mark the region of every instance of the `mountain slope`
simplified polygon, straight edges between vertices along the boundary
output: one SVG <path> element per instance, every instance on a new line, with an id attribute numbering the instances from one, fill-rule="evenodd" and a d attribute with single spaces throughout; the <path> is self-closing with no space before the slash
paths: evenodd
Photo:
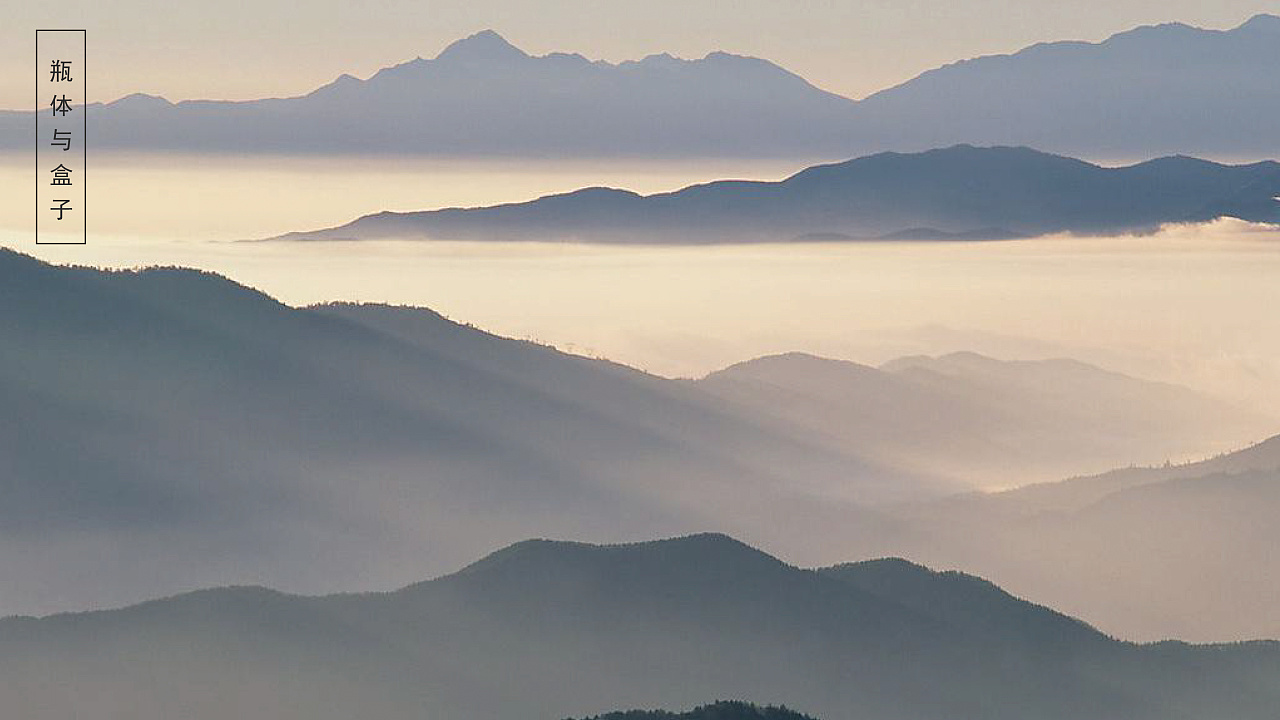
<path id="1" fill-rule="evenodd" d="M 1153 468 L 1129 468 L 1097 476 L 1030 486 L 995 494 L 971 494 L 899 508 L 895 513 L 910 529 L 890 545 L 930 563 L 963 565 L 1020 593 L 1089 619 L 1107 630 L 1140 639 L 1239 639 L 1262 636 L 1280 638 L 1280 613 L 1273 600 L 1280 592 L 1280 569 L 1273 554 L 1259 550 L 1280 545 L 1274 519 L 1280 511 L 1280 439 L 1274 438 L 1256 446 L 1201 462 Z"/>
<path id="2" fill-rule="evenodd" d="M 591 188 L 509 205 L 369 215 L 337 228 L 287 234 L 278 240 L 328 240 L 395 238 L 462 240 L 525 240 L 603 242 L 701 243 L 783 241 L 808 238 L 912 238 L 921 237 L 998 238 L 1056 233 L 1109 234 L 1152 231 L 1164 223 L 1203 221 L 1227 216 L 1253 222 L 1280 223 L 1280 162 L 1233 166 L 1186 158 L 1165 158 L 1127 167 L 1107 168 L 1022 147 L 976 147 L 964 145 L 914 154 L 882 153 L 832 165 L 812 167 L 779 182 L 720 181 L 648 196 L 607 188 Z"/>
<path id="3" fill-rule="evenodd" d="M 920 149 L 953 143 L 1030 145 L 1042 149 L 1097 158 L 1134 159 L 1181 153 L 1241 157 L 1275 157 L 1280 147 L 1266 120 L 1280 112 L 1280 88 L 1269 69 L 1280 63 L 1280 16 L 1263 14 L 1227 31 L 1203 29 L 1177 23 L 1141 27 L 1114 35 L 1101 43 L 1059 42 L 1037 44 L 1010 55 L 988 56 L 950 64 L 868 97 L 858 105 L 858 127 L 863 136 L 905 143 L 904 149 Z"/>
<path id="4" fill-rule="evenodd" d="M 690 706 L 709 696 L 764 702 L 766 696 L 824 717 L 953 718 L 958 713 L 991 718 L 1266 718 L 1277 700 L 1280 648 L 1273 643 L 1204 647 L 1180 645 L 1134 646 L 1109 639 L 1081 623 L 1029 606 L 971 578 L 898 563 L 812 571 L 795 568 L 722 535 L 698 535 L 666 541 L 607 547 L 544 541 L 519 543 L 449 576 L 386 594 L 302 598 L 249 588 L 206 591 L 109 612 L 0 621 L 0 691 L 8 707 L 34 720 L 92 707 L 100 717 L 161 718 L 180 708 L 192 720 L 269 712 L 279 719 L 344 717 L 355 706 L 380 717 L 564 718 L 615 707 Z M 1018 614 L 1032 614 L 1046 622 L 1019 622 Z"/>
<path id="5" fill-rule="evenodd" d="M 493 542 L 553 531 L 606 540 L 714 526 L 760 539 L 783 532 L 776 513 L 864 519 L 856 532 L 871 531 L 879 522 L 860 503 L 935 493 L 958 485 L 877 465 L 777 422 L 746 417 L 673 381 L 460 326 L 428 311 L 369 307 L 291 308 L 221 277 L 173 268 L 121 273 L 50 266 L 3 249 L 0 259 L 0 491 L 0 575 L 24 580 L 0 587 L 0 612 L 121 603 L 212 583 L 273 582 L 291 590 L 319 591 L 352 584 L 387 587 L 438 572 Z"/>
<path id="6" fill-rule="evenodd" d="M 1127 467 L 1092 476 L 1071 478 L 1054 482 L 1036 483 L 989 495 L 977 495 L 954 498 L 948 502 L 966 502 L 975 499 L 1007 507 L 1009 512 L 1028 514 L 1044 512 L 1065 512 L 1083 509 L 1119 491 L 1168 481 L 1280 469 L 1280 435 L 1243 449 L 1225 453 L 1206 460 L 1153 467 Z"/>
<path id="7" fill-rule="evenodd" d="M 898 373 L 827 361 L 763 376 L 761 360 L 703 382 L 671 380 L 481 332 L 422 309 L 340 304 L 297 309 L 215 275 L 176 269 L 118 272 L 51 266 L 9 251 L 0 255 L 0 519 L 0 613 L 116 605 L 211 584 L 272 584 L 292 592 L 327 592 L 344 586 L 393 587 L 456 565 L 491 544 L 549 532 L 606 542 L 710 528 L 726 531 L 813 565 L 840 560 L 853 548 L 870 557 L 927 547 L 917 516 L 900 512 L 896 503 L 944 496 L 973 487 L 964 474 L 1010 453 L 1003 436 L 1014 431 L 1029 447 L 1054 448 L 1063 437 L 1078 439 L 1054 460 L 1080 473 L 1125 452 L 1123 465 L 1142 461 L 1163 435 L 1207 443 L 1232 422 L 1231 414 L 1169 388 L 1119 377 L 1113 384 L 1068 382 L 1078 368 L 1051 364 L 1019 384 L 1008 372 L 919 383 Z M 1095 405 L 1099 412 L 1078 414 L 1034 385 L 1074 387 L 1073 402 Z M 1090 435 L 1090 427 L 1119 432 L 1125 441 L 1111 445 Z M 958 431 L 957 422 L 969 414 L 992 422 Z M 956 431 L 956 444 L 942 449 L 935 440 Z"/>
<path id="8" fill-rule="evenodd" d="M 1261 436 L 1276 426 L 1275 419 L 1258 417 L 1175 386 L 1143 381 L 1070 360 L 1003 362 L 971 353 L 957 353 L 939 358 L 913 357 L 900 359 L 878 368 L 794 353 L 750 360 L 699 379 L 695 386 L 761 417 L 773 417 L 838 438 L 841 445 L 894 466 L 965 479 L 983 487 L 1015 486 L 1084 472 L 1085 457 L 1096 472 L 1144 457 L 1146 463 L 1158 463 L 1197 447 L 1203 452 L 1230 448 L 1242 438 Z"/>

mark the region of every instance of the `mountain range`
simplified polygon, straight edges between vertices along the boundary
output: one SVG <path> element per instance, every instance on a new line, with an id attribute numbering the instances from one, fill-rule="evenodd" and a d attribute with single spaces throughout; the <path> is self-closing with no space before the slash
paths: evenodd
<path id="1" fill-rule="evenodd" d="M 1151 233 L 1163 224 L 1207 221 L 1225 217 L 1280 226 L 1280 163 L 1272 161 L 1229 166 L 1179 155 L 1113 169 L 1026 148 L 959 146 L 911 154 L 881 153 L 836 164 L 811 167 L 778 182 L 724 180 L 646 196 L 619 189 L 596 187 L 515 204 L 409 212 L 379 212 L 335 228 L 286 234 L 276 240 L 356 240 L 398 238 L 450 240 L 514 240 L 678 244 L 886 239 L 890 240 L 1001 239 L 1061 233 L 1090 234 Z"/>
<path id="2" fill-rule="evenodd" d="M 1007 485 L 1213 451 L 1265 436 L 1276 422 L 1182 390 L 1065 362 L 1024 365 L 969 358 L 904 361 L 928 370 L 831 364 L 825 396 L 802 383 L 812 359 L 748 364 L 700 381 L 675 380 L 488 334 L 423 309 L 341 304 L 295 309 L 217 275 L 173 268 L 120 272 L 53 266 L 4 249 L 0 259 L 0 458 L 0 576 L 0 613 L 117 605 L 205 585 L 255 583 L 315 594 L 350 587 L 391 587 L 445 570 L 495 544 L 550 533 L 603 542 L 707 530 L 727 531 L 814 565 L 847 557 L 848 549 L 883 555 L 907 523 L 886 509 L 996 483 Z M 1014 428 L 1040 458 L 1019 474 L 1004 436 Z M 775 401 L 789 387 L 797 394 L 789 408 Z M 1072 389 L 1058 396 L 1035 388 L 1040 384 Z M 1096 411 L 1079 411 L 1086 397 Z"/>
<path id="3" fill-rule="evenodd" d="M 1149 457 L 1179 458 L 1205 434 L 1198 420 L 1207 412 L 1220 420 L 1224 434 L 1244 438 L 1257 429 L 1275 427 L 1275 421 L 1222 406 L 1211 411 L 1204 398 L 1180 386 L 1144 381 L 1072 360 L 1001 361 L 968 351 L 937 357 L 903 357 L 875 368 L 851 362 L 795 353 L 758 358 L 725 368 L 693 383 L 698 389 L 723 399 L 754 417 L 769 417 L 836 438 L 840 445 L 888 466 L 913 469 L 920 474 L 960 478 L 978 486 L 1024 485 L 1081 474 L 1082 457 L 1075 448 L 1088 447 L 1098 472 L 1125 465 L 1136 450 Z M 1084 433 L 1064 445 L 1064 417 Z"/>
<path id="4" fill-rule="evenodd" d="M 1280 644 L 1270 641 L 1205 647 L 1175 643 L 1136 645 L 1112 639 L 1078 620 L 1018 599 L 978 577 L 887 559 L 810 570 L 794 567 L 724 535 L 702 534 L 669 540 L 605 546 L 534 539 L 509 546 L 453 574 L 388 593 L 301 597 L 250 587 L 205 590 L 112 611 L 0 620 L 0 693 L 7 711 L 27 720 L 73 717 L 91 710 L 95 717 L 139 720 L 271 717 L 280 720 L 449 717 L 550 720 L 606 711 L 610 707 L 690 706 L 714 697 L 784 703 L 822 717 L 882 720 L 976 717 L 1003 719 L 1189 720 L 1203 717 L 1270 720 L 1280 700 Z"/>
<path id="5" fill-rule="evenodd" d="M 0 252 L 0 491 L 0 575 L 27 580 L 0 586 L 1 612 L 85 602 L 109 605 L 211 584 L 267 582 L 309 592 L 355 584 L 385 587 L 439 572 L 488 546 L 553 530 L 581 537 L 621 538 L 707 526 L 750 533 L 779 508 L 808 506 L 826 515 L 843 506 L 858 517 L 861 502 L 926 495 L 963 485 L 877 466 L 811 436 L 729 411 L 717 400 L 636 370 L 480 332 L 419 309 L 342 305 L 295 309 L 216 275 L 170 268 L 127 273 L 51 266 L 7 250 Z"/>
<path id="6" fill-rule="evenodd" d="M 142 93 L 90 107 L 95 148 L 182 152 L 474 156 L 541 158 L 698 158 L 716 156 L 828 160 L 887 150 L 914 151 L 955 144 L 1022 145 L 1101 160 L 1130 160 L 1182 153 L 1223 158 L 1273 158 L 1279 148 L 1271 119 L 1280 113 L 1280 91 L 1272 72 L 1280 62 L 1280 17 L 1260 14 L 1232 30 L 1218 31 L 1175 23 L 1135 28 L 1099 42 L 1054 42 L 1035 45 L 1012 54 L 980 57 L 941 67 L 857 101 L 827 92 L 767 60 L 718 52 L 691 61 L 662 54 L 615 64 L 564 52 L 532 57 L 489 29 L 453 43 L 432 59 L 415 58 L 361 80 L 346 74 L 303 96 L 242 101 L 190 100 L 175 103 Z M 1 112 L 0 147 L 29 148 L 31 113 Z"/>

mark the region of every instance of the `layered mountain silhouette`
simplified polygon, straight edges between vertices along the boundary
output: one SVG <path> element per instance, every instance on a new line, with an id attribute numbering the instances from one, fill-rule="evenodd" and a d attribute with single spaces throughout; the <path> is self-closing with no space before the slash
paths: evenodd
<path id="1" fill-rule="evenodd" d="M 497 543 L 547 533 L 609 541 L 711 528 L 727 531 L 813 564 L 839 560 L 851 546 L 884 555 L 906 521 L 886 513 L 885 506 L 973 489 L 976 468 L 995 463 L 1010 427 L 1029 416 L 1013 408 L 1020 392 L 1036 410 L 1019 437 L 1074 475 L 1107 464 L 1152 463 L 1168 457 L 1166 435 L 1189 439 L 1183 453 L 1210 452 L 1263 434 L 1248 415 L 1182 391 L 1067 365 L 1048 365 L 1036 381 L 1051 385 L 1081 374 L 1095 379 L 1072 386 L 1101 411 L 1083 414 L 1041 393 L 983 386 L 967 377 L 940 379 L 936 386 L 877 371 L 860 387 L 856 365 L 831 374 L 829 396 L 842 402 L 829 427 L 797 412 L 762 412 L 778 394 L 770 384 L 718 386 L 725 378 L 749 379 L 743 368 L 703 382 L 673 380 L 481 332 L 422 309 L 351 305 L 292 308 L 216 275 L 179 269 L 114 272 L 48 265 L 9 250 L 0 255 L 0 491 L 0 575 L 0 612 L 43 612 L 71 607 L 115 605 L 211 584 L 268 583 L 293 591 L 323 592 L 351 586 L 390 587 L 443 571 Z M 941 450 L 937 438 L 964 407 L 984 419 Z M 899 429 L 890 444 L 884 426 Z"/>
<path id="2" fill-rule="evenodd" d="M 382 70 L 362 81 L 347 74 L 303 96 L 238 102 L 197 100 L 174 103 L 154 96 L 135 95 L 92 107 L 94 147 L 194 152 L 483 156 L 680 158 L 722 156 L 832 159 L 885 150 L 914 151 L 959 143 L 1021 145 L 1097 159 L 1135 159 L 1182 153 L 1220 157 L 1274 157 L 1279 149 L 1270 119 L 1280 113 L 1280 92 L 1272 73 L 1280 61 L 1280 17 L 1262 14 L 1227 32 L 1174 23 L 1136 28 L 1098 43 L 1058 42 L 1039 44 L 1009 55 L 987 56 L 946 65 L 857 102 L 826 92 L 767 60 L 716 52 L 692 61 L 659 54 L 617 65 L 562 52 L 532 57 L 489 30 L 455 42 L 433 59 L 419 58 Z M 27 149 L 31 119 L 28 113 L 0 112 L 0 143 Z"/>
<path id="3" fill-rule="evenodd" d="M 913 527 L 893 544 L 901 552 L 939 564 L 960 563 L 1028 597 L 1048 600 L 1109 630 L 1137 638 L 1238 639 L 1262 636 L 1280 638 L 1280 611 L 1273 600 L 1280 592 L 1280 569 L 1273 554 L 1260 549 L 1280 546 L 1280 533 L 1273 519 L 1280 513 L 1280 437 L 1202 462 L 1118 470 L 1100 475 L 1029 486 L 995 494 L 972 494 L 900 508 L 897 513 Z"/>
<path id="4" fill-rule="evenodd" d="M 284 235 L 283 240 L 350 240 L 396 238 L 455 240 L 522 240 L 684 244 L 869 239 L 1000 239 L 1056 233 L 1109 234 L 1150 232 L 1167 223 L 1201 222 L 1228 216 L 1256 223 L 1280 224 L 1280 163 L 1270 161 L 1232 166 L 1186 157 L 1169 157 L 1114 169 L 1021 147 L 977 147 L 962 145 L 912 154 L 882 153 L 835 164 L 811 167 L 779 182 L 725 180 L 647 196 L 610 188 L 589 188 L 515 204 L 412 212 L 380 212 L 335 228 Z"/>
<path id="5" fill-rule="evenodd" d="M 1180 458 L 1191 447 L 1214 433 L 1200 421 L 1215 418 L 1223 437 L 1249 437 L 1251 431 L 1278 426 L 1276 421 L 1215 404 L 1182 387 L 1139 380 L 1070 359 L 1004 362 L 967 351 L 939 357 L 904 357 L 877 368 L 798 353 L 759 358 L 726 368 L 696 382 L 697 387 L 743 408 L 753 416 L 777 418 L 839 438 L 842 444 L 894 467 L 915 468 L 922 473 L 965 478 L 981 486 L 1024 485 L 1038 480 L 1053 480 L 1082 472 L 1080 448 L 1088 447 L 1098 472 L 1125 464 L 1135 451 L 1149 457 Z"/>
<path id="6" fill-rule="evenodd" d="M 947 500 L 966 502 L 976 499 L 1013 508 L 1023 513 L 1076 511 L 1092 505 L 1117 492 L 1146 485 L 1157 485 L 1163 482 L 1270 470 L 1280 468 L 1280 437 L 1273 437 L 1255 445 L 1200 461 L 1149 467 L 1130 467 L 1090 476 L 1072 478 L 1055 482 L 1036 483 L 994 494 L 966 496 Z"/>
<path id="7" fill-rule="evenodd" d="M 29 720 L 69 717 L 88 707 L 98 716 L 158 720 L 179 713 L 190 720 L 258 716 L 289 720 L 363 717 L 561 718 L 601 712 L 610 707 L 692 706 L 708 696 L 800 706 L 819 717 L 916 718 L 1127 718 L 1133 720 L 1213 717 L 1270 720 L 1279 701 L 1280 644 L 1263 642 L 1222 646 L 1134 645 L 1112 640 L 1082 622 L 1013 597 L 986 581 L 959 573 L 938 573 L 902 560 L 883 560 L 815 570 L 798 569 L 724 535 L 704 534 L 663 541 L 607 546 L 537 540 L 515 544 L 449 576 L 384 594 L 299 597 L 248 587 L 203 591 L 108 612 L 0 620 L 0 690 L 8 711 Z"/>
<path id="8" fill-rule="evenodd" d="M 782 532 L 770 515 L 807 506 L 832 517 L 866 502 L 931 494 L 964 485 L 875 465 L 796 429 L 732 412 L 714 398 L 632 369 L 487 334 L 422 310 L 339 305 L 296 310 L 216 275 L 177 269 L 119 272 L 52 266 L 0 249 L 0 487 L 6 500 L 0 507 L 0 575 L 27 579 L 0 587 L 0 613 L 67 603 L 115 604 L 207 584 L 259 581 L 312 591 L 357 583 L 388 586 L 439 572 L 494 543 L 552 531 L 584 537 L 619 538 L 711 526 L 746 534 Z"/>
<path id="9" fill-rule="evenodd" d="M 1280 17 L 1262 14 L 1229 31 L 1208 30 L 1177 23 L 1141 27 L 1115 35 L 1101 43 L 1059 42 L 1037 44 L 1012 55 L 989 56 L 951 64 L 869 97 L 859 104 L 860 127 L 869 137 L 902 138 L 923 148 L 956 142 L 1015 144 L 1098 158 L 1139 158 L 1182 153 L 1274 158 L 1280 146 L 1264 119 L 1280 111 L 1280 89 L 1266 69 L 1280 60 Z"/>
<path id="10" fill-rule="evenodd" d="M 433 59 L 418 58 L 383 70 L 362 81 L 346 74 L 305 96 L 242 102 L 191 101 L 172 103 L 154 96 L 136 95 L 92 108 L 95 147 L 206 152 L 273 152 L 282 153 L 548 157 L 685 157 L 739 155 L 811 156 L 817 148 L 844 145 L 851 100 L 817 89 L 803 79 L 765 60 L 716 52 L 698 60 L 683 60 L 664 54 L 618 64 L 589 60 L 577 54 L 555 53 L 534 58 L 491 31 L 485 31 L 453 43 Z M 800 132 L 799 118 L 815 123 Z M 7 118 L 12 124 L 24 119 L 15 113 Z"/>

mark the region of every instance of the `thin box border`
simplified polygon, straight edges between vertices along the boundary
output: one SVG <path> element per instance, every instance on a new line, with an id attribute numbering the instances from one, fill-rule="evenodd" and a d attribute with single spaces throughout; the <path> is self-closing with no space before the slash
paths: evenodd
<path id="1" fill-rule="evenodd" d="M 35 196 L 35 245 L 87 245 L 87 153 L 88 144 L 87 121 L 89 101 L 87 91 L 87 28 L 36 28 L 35 33 L 35 97 L 37 101 L 35 114 L 34 177 L 36 183 Z M 39 112 L 40 72 L 39 37 L 41 32 L 78 32 L 82 34 L 82 87 L 84 94 L 82 107 L 83 123 L 83 175 L 81 179 L 84 200 L 81 210 L 83 237 L 81 242 L 41 242 L 39 232 L 39 220 L 40 208 L 38 183 L 40 178 L 39 157 Z"/>

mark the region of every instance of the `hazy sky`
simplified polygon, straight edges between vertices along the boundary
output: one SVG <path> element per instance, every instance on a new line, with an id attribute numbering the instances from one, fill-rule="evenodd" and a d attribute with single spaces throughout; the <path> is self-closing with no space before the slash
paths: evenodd
<path id="1" fill-rule="evenodd" d="M 1098 40 L 1133 26 L 1177 20 L 1204 27 L 1229 28 L 1260 12 L 1280 13 L 1277 0 L 1089 0 L 1071 3 L 1054 0 L 951 0 L 631 0 L 544 0 L 535 3 L 510 0 L 312 0 L 225 0 L 215 3 L 77 0 L 7 2 L 0 61 L 0 108 L 32 108 L 34 32 L 35 27 L 81 27 L 88 28 L 91 100 L 106 101 L 136 91 L 176 98 L 242 99 L 304 93 L 346 71 L 364 78 L 379 68 L 418 56 L 433 57 L 448 41 L 492 27 L 528 52 L 575 51 L 594 59 L 623 60 L 660 52 L 695 58 L 716 49 L 771 58 L 827 89 L 857 97 L 902 81 L 926 69 L 964 57 L 1011 51 L 1035 42 L 1062 39 Z"/>

